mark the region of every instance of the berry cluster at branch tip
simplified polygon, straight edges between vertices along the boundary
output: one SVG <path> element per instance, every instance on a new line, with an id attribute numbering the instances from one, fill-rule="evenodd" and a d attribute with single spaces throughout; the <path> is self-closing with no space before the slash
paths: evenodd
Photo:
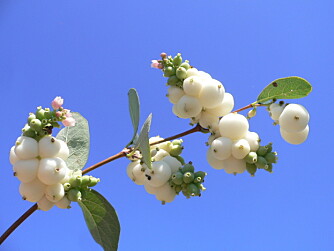
<path id="1" fill-rule="evenodd" d="M 299 104 L 285 104 L 282 100 L 278 103 L 271 103 L 268 109 L 270 116 L 274 121 L 274 125 L 280 125 L 280 133 L 283 139 L 287 142 L 291 144 L 300 144 L 304 142 L 307 138 L 309 133 L 309 125 L 308 125 L 310 118 L 309 114 L 305 107 Z"/>
<path id="2" fill-rule="evenodd" d="M 234 97 L 229 93 L 225 92 L 225 88 L 221 82 L 213 78 L 207 73 L 190 66 L 187 60 L 183 62 L 181 54 L 177 54 L 174 58 L 162 54 L 162 60 L 158 62 L 160 64 L 158 68 L 164 72 L 164 76 L 168 78 L 167 83 L 169 87 L 167 96 L 170 102 L 174 104 L 172 111 L 177 117 L 184 118 L 189 118 L 192 125 L 199 123 L 202 128 L 206 128 L 213 131 L 218 127 L 219 117 L 224 116 L 231 112 L 234 106 Z"/>
<path id="3" fill-rule="evenodd" d="M 140 159 L 140 155 L 129 157 L 132 161 L 127 167 L 127 174 L 132 181 L 139 185 L 144 185 L 146 191 L 151 194 L 155 195 L 156 199 L 160 200 L 164 205 L 167 202 L 171 202 L 174 200 L 175 196 L 182 192 L 182 194 L 188 198 L 195 196 L 201 196 L 201 191 L 206 190 L 202 184 L 207 173 L 201 171 L 195 172 L 194 167 L 191 162 L 186 164 L 180 155 L 182 152 L 183 148 L 181 139 L 172 141 L 165 141 L 165 142 L 152 145 L 152 143 L 157 142 L 164 139 L 158 136 L 150 138 L 151 150 L 152 169 L 149 169 Z"/>
<path id="4" fill-rule="evenodd" d="M 63 121 L 70 118 L 70 126 L 74 126 L 75 122 L 74 118 L 66 116 L 70 111 L 61 108 L 63 100 L 57 97 L 52 103 L 54 110 L 38 108 L 36 114 L 30 113 L 28 119 L 28 123 L 23 130 L 23 134 L 17 138 L 15 145 L 11 148 L 9 157 L 10 162 L 13 166 L 14 176 L 18 178 L 21 182 L 19 187 L 19 191 L 23 199 L 32 202 L 37 202 L 38 209 L 45 211 L 49 210 L 55 205 L 60 208 L 70 208 L 71 201 L 80 202 L 89 188 L 97 184 L 99 179 L 89 176 L 82 176 L 81 170 L 70 170 L 66 162 L 70 155 L 70 150 L 66 142 L 51 136 L 52 127 L 58 127 L 57 121 Z M 58 111 L 62 114 L 57 115 Z"/>

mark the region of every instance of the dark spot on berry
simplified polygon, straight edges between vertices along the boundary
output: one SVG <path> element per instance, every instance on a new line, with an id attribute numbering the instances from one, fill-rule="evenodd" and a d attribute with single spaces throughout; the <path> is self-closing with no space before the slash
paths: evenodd
<path id="1" fill-rule="evenodd" d="M 53 138 L 51 138 L 51 142 L 54 143 L 55 141 L 55 139 Z"/>
<path id="2" fill-rule="evenodd" d="M 151 176 L 146 174 L 145 176 L 146 176 L 148 180 L 151 180 L 152 177 Z"/>
<path id="3" fill-rule="evenodd" d="M 279 85 L 275 82 L 274 82 L 271 84 L 275 87 L 277 87 Z"/>

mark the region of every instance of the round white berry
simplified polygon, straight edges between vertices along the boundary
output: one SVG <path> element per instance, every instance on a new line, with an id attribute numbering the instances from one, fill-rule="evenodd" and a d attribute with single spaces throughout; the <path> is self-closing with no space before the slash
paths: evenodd
<path id="1" fill-rule="evenodd" d="M 147 179 L 148 180 L 147 183 L 154 187 L 158 187 L 161 186 L 167 182 L 171 176 L 171 169 L 166 162 L 162 161 L 155 161 L 157 162 L 152 162 L 152 170 L 148 169 L 145 171 Z"/>
<path id="2" fill-rule="evenodd" d="M 11 164 L 13 165 L 19 160 L 20 160 L 15 153 L 15 146 L 13 146 L 10 151 L 10 155 L 9 159 Z"/>
<path id="3" fill-rule="evenodd" d="M 195 117 L 200 113 L 202 109 L 202 105 L 201 104 L 197 98 L 186 95 L 182 96 L 179 101 L 173 106 L 176 106 L 177 113 L 176 115 L 181 118 L 188 118 Z"/>
<path id="4" fill-rule="evenodd" d="M 203 79 L 212 79 L 211 75 L 203 71 L 198 71 L 197 75 Z"/>
<path id="5" fill-rule="evenodd" d="M 279 118 L 284 109 L 284 106 L 277 103 L 274 103 L 270 105 L 269 108 L 270 117 L 274 120 L 277 121 Z"/>
<path id="6" fill-rule="evenodd" d="M 145 175 L 145 170 L 147 169 L 146 165 L 144 165 L 138 164 L 134 166 L 132 170 L 132 173 L 134 177 L 133 181 L 138 185 L 143 185 L 146 181 L 147 179 Z"/>
<path id="7" fill-rule="evenodd" d="M 190 77 L 185 79 L 183 83 L 183 89 L 186 95 L 187 95 L 195 97 L 199 97 L 199 95 L 202 89 L 203 84 L 205 84 L 205 82 L 201 77 L 197 76 L 192 76 Z"/>
<path id="8" fill-rule="evenodd" d="M 198 74 L 198 70 L 195 68 L 191 68 L 187 70 L 187 73 L 186 78 L 193 76 L 197 76 Z"/>
<path id="9" fill-rule="evenodd" d="M 201 104 L 206 108 L 212 108 L 216 107 L 220 104 L 221 104 L 224 98 L 225 90 L 224 85 L 223 87 L 222 83 L 217 80 L 213 79 L 209 79 L 211 80 L 206 80 L 199 95 L 199 99 Z"/>
<path id="10" fill-rule="evenodd" d="M 232 149 L 232 154 L 234 158 L 239 159 L 243 159 L 250 151 L 250 146 L 247 140 L 244 139 L 240 139 L 233 142 Z"/>
<path id="11" fill-rule="evenodd" d="M 38 171 L 38 177 L 44 184 L 49 185 L 53 185 L 57 183 L 58 183 L 64 179 L 67 173 L 68 169 L 66 164 L 65 161 L 60 158 L 45 158 L 40 160 L 40 163 Z"/>
<path id="12" fill-rule="evenodd" d="M 256 132 L 252 132 L 248 131 L 245 136 L 244 139 L 247 140 L 250 146 L 250 151 L 254 151 L 253 152 L 257 151 L 260 145 L 259 144 L 260 140 L 259 136 Z"/>
<path id="13" fill-rule="evenodd" d="M 220 137 L 213 140 L 213 141 L 210 148 L 209 149 L 211 150 L 212 154 L 216 159 L 223 160 L 228 158 L 231 156 L 232 150 L 233 141 L 231 139 L 224 137 Z"/>
<path id="14" fill-rule="evenodd" d="M 297 104 L 288 104 L 284 109 L 282 113 L 279 118 L 279 123 L 282 129 L 287 132 L 298 132 L 304 130 L 307 125 L 309 121 L 309 114 L 307 110 L 301 105 Z"/>
<path id="15" fill-rule="evenodd" d="M 163 202 L 172 202 L 174 199 L 176 195 L 176 193 L 174 189 L 170 186 L 168 182 L 166 183 L 160 187 L 158 187 L 155 193 L 157 199 Z"/>
<path id="16" fill-rule="evenodd" d="M 200 113 L 202 114 L 201 115 L 199 119 L 199 124 L 204 128 L 213 128 L 218 126 L 219 121 L 219 117 L 211 114 L 204 111 Z"/>
<path id="17" fill-rule="evenodd" d="M 46 186 L 38 179 L 37 178 L 32 181 L 28 183 L 21 183 L 19 187 L 19 191 L 23 199 L 32 202 L 36 202 L 40 200 L 44 195 L 45 190 Z"/>
<path id="18" fill-rule="evenodd" d="M 55 205 L 59 208 L 64 209 L 68 209 L 72 207 L 70 206 L 71 202 L 65 195 L 62 199 L 57 202 L 56 203 Z"/>
<path id="19" fill-rule="evenodd" d="M 62 141 L 63 140 L 58 140 L 58 142 L 59 142 L 61 146 L 60 150 L 56 156 L 54 157 L 58 157 L 64 159 L 62 160 L 67 160 L 67 159 L 69 156 L 69 149 L 66 142 Z"/>
<path id="20" fill-rule="evenodd" d="M 158 188 L 156 187 L 151 186 L 147 181 L 144 185 L 144 187 L 147 193 L 152 194 L 154 194 L 155 195 Z"/>
<path id="21" fill-rule="evenodd" d="M 129 163 L 126 170 L 127 174 L 130 179 L 134 181 L 135 179 L 134 175 L 133 174 L 133 169 L 136 165 L 140 165 L 140 161 L 138 160 L 139 161 L 134 161 Z"/>
<path id="22" fill-rule="evenodd" d="M 38 208 L 39 209 L 43 211 L 49 211 L 54 205 L 54 203 L 50 201 L 45 197 L 47 196 L 44 196 L 37 202 Z"/>
<path id="23" fill-rule="evenodd" d="M 309 131 L 309 126 L 307 125 L 305 129 L 301 131 L 297 132 L 289 132 L 285 131 L 281 126 L 280 128 L 280 132 L 283 139 L 287 142 L 291 144 L 300 144 L 304 142 L 307 139 Z"/>
<path id="24" fill-rule="evenodd" d="M 34 139 L 29 137 L 23 136 L 21 136 L 17 139 L 14 150 L 16 155 L 19 159 L 30 159 L 35 158 L 39 155 L 38 150 L 38 142 Z"/>
<path id="25" fill-rule="evenodd" d="M 246 169 L 246 161 L 242 159 L 237 159 L 232 156 L 231 157 L 225 160 L 223 160 L 225 169 L 224 167 L 225 172 L 230 174 L 235 173 L 233 174 L 239 173 L 243 173 Z"/>
<path id="26" fill-rule="evenodd" d="M 178 171 L 181 166 L 182 168 L 182 165 L 180 161 L 179 161 L 175 158 L 169 155 L 169 156 L 164 157 L 162 160 L 166 163 L 167 163 L 170 168 L 171 168 L 171 172 L 172 174 Z"/>
<path id="27" fill-rule="evenodd" d="M 51 185 L 46 187 L 45 194 L 46 198 L 52 202 L 57 202 L 63 198 L 65 194 L 64 188 L 62 184 L 60 183 L 56 183 L 58 184 Z"/>
<path id="28" fill-rule="evenodd" d="M 215 157 L 212 153 L 211 149 L 209 148 L 206 155 L 207 160 L 211 167 L 215 168 L 213 169 L 219 169 L 217 170 L 224 169 L 224 164 L 223 160 L 220 160 L 216 158 Z"/>
<path id="29" fill-rule="evenodd" d="M 167 93 L 168 98 L 171 103 L 176 104 L 180 98 L 184 95 L 185 95 L 185 92 L 180 88 L 176 86 L 170 86 L 168 90 L 168 95 Z"/>
<path id="30" fill-rule="evenodd" d="M 163 159 L 165 157 L 169 155 L 170 154 L 166 151 L 162 149 L 159 149 L 153 157 L 152 155 L 152 161 L 159 161 Z"/>
<path id="31" fill-rule="evenodd" d="M 235 113 L 231 113 L 221 118 L 221 119 L 219 123 L 219 129 L 221 136 L 230 138 L 234 140 L 243 138 L 246 134 L 248 132 L 249 126 L 248 120 L 242 115 L 240 114 Z"/>
<path id="32" fill-rule="evenodd" d="M 56 156 L 60 151 L 61 147 L 61 144 L 58 139 L 50 135 L 42 138 L 39 142 L 39 156 L 42 158 L 52 158 Z"/>
<path id="33" fill-rule="evenodd" d="M 36 178 L 37 176 L 38 169 L 39 165 L 39 160 L 37 159 L 30 159 L 28 160 L 20 160 L 15 163 L 13 167 L 13 168 L 15 175 L 20 181 L 25 183 L 30 182 Z"/>
<path id="34" fill-rule="evenodd" d="M 232 110 L 234 106 L 234 100 L 233 96 L 229 93 L 226 92 L 224 95 L 223 101 L 217 106 L 213 108 L 209 109 L 206 109 L 205 111 L 219 117 L 224 116 L 230 113 Z"/>

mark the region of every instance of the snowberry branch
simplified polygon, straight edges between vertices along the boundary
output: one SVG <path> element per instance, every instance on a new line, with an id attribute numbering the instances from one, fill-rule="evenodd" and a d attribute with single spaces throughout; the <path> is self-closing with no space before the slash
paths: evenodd
<path id="1" fill-rule="evenodd" d="M 235 113 L 236 113 L 247 109 L 256 107 L 261 106 L 266 106 L 262 104 L 257 104 L 251 103 L 253 104 L 250 104 L 244 107 L 238 109 L 232 112 Z"/>
<path id="2" fill-rule="evenodd" d="M 22 223 L 34 212 L 38 209 L 37 203 L 36 203 L 22 215 L 19 219 L 14 222 L 0 238 L 0 245 L 4 242 L 15 229 Z"/>

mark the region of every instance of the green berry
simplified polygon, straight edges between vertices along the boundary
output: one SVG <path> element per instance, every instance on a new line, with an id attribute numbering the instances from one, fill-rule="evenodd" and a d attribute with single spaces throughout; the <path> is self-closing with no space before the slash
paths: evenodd
<path id="1" fill-rule="evenodd" d="M 204 179 L 207 174 L 206 172 L 201 171 L 197 171 L 195 174 L 195 178 L 200 177 L 204 182 Z"/>
<path id="2" fill-rule="evenodd" d="M 246 164 L 246 170 L 252 175 L 250 176 L 254 176 L 257 170 L 257 168 L 255 164 L 247 163 Z"/>
<path id="3" fill-rule="evenodd" d="M 38 109 L 36 112 L 36 118 L 41 120 L 45 119 L 44 112 L 45 114 L 45 110 L 40 107 L 36 109 Z"/>
<path id="4" fill-rule="evenodd" d="M 175 158 L 183 165 L 185 164 L 184 158 L 178 155 L 179 156 L 172 156 Z"/>
<path id="5" fill-rule="evenodd" d="M 261 156 L 263 156 L 268 152 L 268 148 L 265 146 L 260 146 L 257 151 L 256 153 Z"/>
<path id="6" fill-rule="evenodd" d="M 272 171 L 273 165 L 270 163 L 268 163 L 268 166 L 265 170 L 271 173 L 274 171 Z"/>
<path id="7" fill-rule="evenodd" d="M 30 124 L 31 120 L 36 119 L 36 115 L 32 113 L 30 113 L 28 118 L 28 122 L 27 120 L 28 124 Z"/>
<path id="8" fill-rule="evenodd" d="M 100 179 L 99 178 L 91 177 L 90 179 L 90 183 L 88 185 L 89 187 L 93 187 L 94 186 L 98 184 L 96 183 L 100 182 Z"/>
<path id="9" fill-rule="evenodd" d="M 187 75 L 187 71 L 186 69 L 182 67 L 178 67 L 176 71 L 176 77 L 177 75 L 178 79 L 183 80 L 185 79 Z"/>
<path id="10" fill-rule="evenodd" d="M 78 202 L 82 200 L 82 196 L 81 192 L 77 189 L 72 189 L 68 191 L 67 194 L 67 198 L 71 201 Z"/>
<path id="11" fill-rule="evenodd" d="M 191 172 L 193 173 L 194 171 L 194 167 L 191 163 L 187 163 L 189 164 L 185 164 L 182 168 L 182 170 L 181 168 L 182 173 Z"/>
<path id="12" fill-rule="evenodd" d="M 30 122 L 30 127 L 36 131 L 38 132 L 42 130 L 43 126 L 42 128 L 42 124 L 41 120 L 37 119 L 32 119 Z"/>
<path id="13" fill-rule="evenodd" d="M 268 164 L 265 158 L 261 156 L 258 156 L 258 159 L 256 163 L 255 164 L 257 168 L 262 169 L 266 169 L 268 168 Z"/>
<path id="14" fill-rule="evenodd" d="M 181 139 L 177 139 L 175 141 L 174 139 L 171 143 L 174 145 L 178 145 L 181 146 L 183 142 L 183 140 Z"/>
<path id="15" fill-rule="evenodd" d="M 250 152 L 244 159 L 246 162 L 252 164 L 252 163 L 256 163 L 257 161 L 257 153 L 255 152 Z"/>
<path id="16" fill-rule="evenodd" d="M 187 71 L 190 67 L 190 66 L 188 62 L 184 62 L 179 66 L 185 68 Z"/>
<path id="17" fill-rule="evenodd" d="M 173 59 L 173 64 L 176 66 L 180 66 L 182 62 L 182 58 L 180 53 L 178 53 Z"/>
<path id="18" fill-rule="evenodd" d="M 267 153 L 264 157 L 268 163 L 276 163 L 277 161 L 277 153 L 275 152 L 271 152 Z"/>
<path id="19" fill-rule="evenodd" d="M 199 196 L 200 194 L 200 190 L 196 185 L 192 183 L 193 184 L 189 184 L 187 188 L 187 193 L 191 195 L 192 196 Z"/>
<path id="20" fill-rule="evenodd" d="M 268 153 L 272 151 L 272 143 L 270 143 L 266 145 L 267 151 Z"/>
<path id="21" fill-rule="evenodd" d="M 170 77 L 174 75 L 175 75 L 176 71 L 174 67 L 170 66 L 168 66 L 164 68 L 164 77 Z"/>
<path id="22" fill-rule="evenodd" d="M 181 185 L 183 182 L 183 172 L 182 174 L 179 170 L 178 172 L 174 173 L 171 177 L 172 182 L 177 185 Z"/>
<path id="23" fill-rule="evenodd" d="M 171 86 L 176 86 L 178 84 L 179 80 L 176 75 L 172 75 L 174 76 L 170 76 L 168 79 L 167 84 Z"/>
<path id="24" fill-rule="evenodd" d="M 183 177 L 183 181 L 188 184 L 194 181 L 194 177 L 195 177 L 193 172 L 187 172 L 185 173 L 184 173 Z"/>
<path id="25" fill-rule="evenodd" d="M 181 154 L 183 149 L 183 147 L 179 145 L 173 145 L 172 148 L 169 153 L 171 156 L 175 157 Z"/>

